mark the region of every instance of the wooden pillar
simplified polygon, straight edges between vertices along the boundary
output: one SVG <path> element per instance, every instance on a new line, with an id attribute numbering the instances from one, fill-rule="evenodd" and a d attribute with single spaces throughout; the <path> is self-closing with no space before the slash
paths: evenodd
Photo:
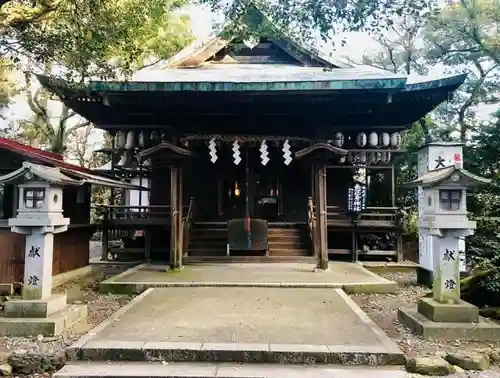
<path id="1" fill-rule="evenodd" d="M 178 207 L 178 215 L 177 219 L 178 225 L 177 224 L 178 230 L 178 240 L 177 245 L 178 263 L 178 267 L 181 267 L 183 264 L 183 245 L 186 241 L 184 240 L 183 209 L 183 170 L 181 166 L 178 170 L 178 202 L 179 206 Z"/>
<path id="2" fill-rule="evenodd" d="M 152 229 L 149 228 L 149 229 L 144 230 L 145 238 L 145 258 L 146 262 L 150 263 L 151 261 L 152 240 Z"/>
<path id="3" fill-rule="evenodd" d="M 317 160 L 315 163 L 315 175 L 316 179 L 315 192 L 316 222 L 317 236 L 316 240 L 317 244 L 317 269 L 325 270 L 328 269 L 328 257 L 327 234 L 327 208 L 326 177 L 326 162 Z"/>
<path id="4" fill-rule="evenodd" d="M 109 237 L 108 224 L 108 220 L 109 208 L 106 208 L 104 214 L 103 213 L 102 229 L 101 240 L 102 244 L 101 255 L 101 261 L 108 261 L 108 245 Z"/>
<path id="5" fill-rule="evenodd" d="M 402 230 L 400 229 L 399 228 L 396 234 L 396 244 L 397 262 L 399 263 L 403 262 L 403 253 L 402 234 Z M 391 166 L 391 195 L 392 207 L 396 207 L 396 184 L 395 171 L 395 167 L 394 162 Z"/>
<path id="6" fill-rule="evenodd" d="M 398 263 L 402 263 L 403 261 L 403 242 L 402 233 L 399 229 L 396 235 L 396 243 L 397 261 Z"/>
<path id="7" fill-rule="evenodd" d="M 358 251 L 357 238 L 357 234 L 355 228 L 353 228 L 352 235 L 352 262 L 354 262 L 354 263 L 358 261 Z"/>
<path id="8" fill-rule="evenodd" d="M 396 192 L 395 185 L 396 187 L 395 176 L 395 168 L 394 164 L 392 164 L 391 169 L 391 206 L 394 207 L 396 206 Z"/>
<path id="9" fill-rule="evenodd" d="M 313 204 L 313 210 L 315 219 L 314 224 L 313 232 L 311 236 L 313 245 L 313 254 L 316 259 L 318 259 L 319 253 L 319 246 L 320 242 L 319 237 L 319 225 L 318 227 L 319 220 L 317 217 L 317 199 L 316 195 L 317 191 L 316 187 L 317 183 L 316 176 L 317 178 L 317 165 L 314 161 L 311 166 L 311 180 L 312 178 L 311 187 L 311 197 Z"/>
<path id="10" fill-rule="evenodd" d="M 170 223 L 170 266 L 173 270 L 178 267 L 178 256 L 177 252 L 178 236 L 178 221 L 177 221 L 179 212 L 178 211 L 178 167 L 172 164 L 170 168 L 170 180 L 171 184 L 170 199 L 170 212 L 171 216 Z"/>

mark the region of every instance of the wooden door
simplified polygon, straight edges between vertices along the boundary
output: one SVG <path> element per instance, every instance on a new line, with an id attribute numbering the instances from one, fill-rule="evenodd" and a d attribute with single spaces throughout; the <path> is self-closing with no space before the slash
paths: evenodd
<path id="1" fill-rule="evenodd" d="M 256 169 L 255 180 L 256 193 L 255 200 L 255 216 L 269 221 L 275 221 L 279 219 L 282 202 L 282 189 L 277 170 L 272 166 L 261 166 Z"/>

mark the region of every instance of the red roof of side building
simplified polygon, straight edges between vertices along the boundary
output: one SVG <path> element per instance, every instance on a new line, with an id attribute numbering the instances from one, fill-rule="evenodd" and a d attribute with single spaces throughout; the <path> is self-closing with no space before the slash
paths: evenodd
<path id="1" fill-rule="evenodd" d="M 24 156 L 29 160 L 33 160 L 50 165 L 61 168 L 92 174 L 92 171 L 86 168 L 63 161 L 62 155 L 55 153 L 41 150 L 7 138 L 0 137 L 0 150 L 2 149 Z"/>
<path id="2" fill-rule="evenodd" d="M 41 150 L 7 138 L 0 137 L 0 150 L 5 150 L 22 156 L 32 163 L 34 162 L 59 168 L 62 174 L 68 174 L 83 182 L 111 187 L 117 187 L 136 190 L 148 190 L 148 188 L 140 186 L 129 184 L 105 175 L 100 174 L 89 169 L 70 163 L 64 162 L 62 156 L 58 154 Z M 12 173 L 2 177 L 4 178 L 12 174 Z M 21 168 L 17 171 L 20 171 L 24 168 Z"/>

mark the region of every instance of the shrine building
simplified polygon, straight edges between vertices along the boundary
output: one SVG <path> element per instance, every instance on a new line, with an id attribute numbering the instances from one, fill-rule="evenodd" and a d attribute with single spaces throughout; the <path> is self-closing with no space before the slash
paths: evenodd
<path id="1" fill-rule="evenodd" d="M 396 199 L 394 158 L 401 150 L 401 133 L 447 99 L 464 82 L 465 74 L 433 80 L 422 78 L 412 80 L 403 75 L 369 67 L 351 65 L 336 60 L 281 33 L 270 33 L 254 41 L 231 38 L 224 31 L 192 44 L 167 61 L 137 73 L 130 81 L 93 81 L 81 85 L 39 74 L 39 81 L 72 109 L 113 136 L 113 146 L 101 150 L 110 155 L 110 163 L 101 170 L 148 190 L 114 189 L 110 204 L 103 211 L 103 258 L 165 260 L 176 266 L 188 261 L 299 261 L 317 258 L 322 260 L 346 257 L 355 261 L 360 258 L 402 261 L 401 218 Z M 257 8 L 251 22 L 270 22 Z"/>

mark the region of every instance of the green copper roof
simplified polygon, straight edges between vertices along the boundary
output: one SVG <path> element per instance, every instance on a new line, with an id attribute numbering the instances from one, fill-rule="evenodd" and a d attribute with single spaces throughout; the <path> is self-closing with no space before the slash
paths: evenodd
<path id="1" fill-rule="evenodd" d="M 403 89 L 406 81 L 406 77 L 379 70 L 369 70 L 362 68 L 351 68 L 326 70 L 320 67 L 303 67 L 292 65 L 251 64 L 209 64 L 196 68 L 173 68 L 161 70 L 140 71 L 128 82 L 104 81 L 94 81 L 89 83 L 89 89 L 95 91 L 258 91 L 303 90 L 338 90 L 361 89 Z"/>
<path id="2" fill-rule="evenodd" d="M 440 79 L 410 78 L 387 71 L 369 68 L 363 66 L 355 68 L 331 69 L 327 70 L 319 67 L 304 67 L 292 65 L 252 64 L 207 64 L 196 68 L 169 68 L 162 70 L 146 70 L 137 72 L 131 81 L 92 81 L 87 85 L 79 85 L 61 80 L 39 75 L 39 79 L 42 84 L 51 88 L 71 89 L 101 92 L 167 92 L 184 91 L 188 92 L 279 91 L 366 90 L 381 90 L 397 92 L 411 91 L 453 86 L 459 86 L 465 79 L 466 75 L 458 75 Z"/>
<path id="3" fill-rule="evenodd" d="M 284 91 L 335 90 L 374 90 L 379 89 L 401 91 L 410 91 L 435 88 L 462 84 L 466 75 L 459 75 L 441 79 L 415 81 L 411 82 L 404 76 L 381 70 L 371 69 L 364 67 L 326 70 L 322 68 L 281 65 L 237 64 L 211 64 L 196 68 L 174 68 L 156 71 L 146 71 L 137 73 L 131 81 L 91 81 L 87 87 L 92 91 L 112 91 L 123 92 L 146 91 L 158 92 L 165 91 L 191 91 L 214 92 L 237 91 Z"/>

